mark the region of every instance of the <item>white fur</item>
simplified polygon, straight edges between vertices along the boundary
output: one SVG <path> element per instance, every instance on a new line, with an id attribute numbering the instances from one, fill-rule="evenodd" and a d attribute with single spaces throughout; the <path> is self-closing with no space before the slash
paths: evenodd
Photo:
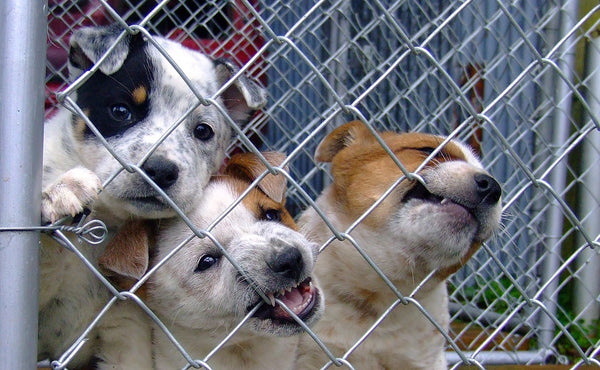
<path id="1" fill-rule="evenodd" d="M 219 254 L 218 249 L 208 237 L 203 239 L 196 238 L 187 244 L 153 274 L 148 284 L 148 304 L 165 324 L 177 340 L 194 359 L 203 360 L 227 335 L 241 320 L 252 305 L 261 299 L 247 283 L 242 282 L 236 268 L 222 255 L 218 263 L 205 271 L 194 272 L 195 267 L 204 254 Z M 308 242 L 297 232 L 277 222 L 267 221 L 257 221 L 256 216 L 242 203 L 237 206 L 221 221 L 210 232 L 263 292 L 279 291 L 289 284 L 277 278 L 267 267 L 270 256 L 281 248 L 293 247 L 300 250 L 304 264 L 301 281 L 311 273 L 316 255 L 316 244 Z M 299 327 L 283 327 L 268 321 L 251 318 L 207 363 L 214 369 L 292 369 L 299 337 L 290 335 L 301 333 Z M 205 191 L 205 198 L 189 217 L 199 229 L 205 229 L 240 195 L 223 180 L 209 183 Z M 153 328 L 155 369 L 182 368 L 187 362 L 157 325 Z M 162 224 L 157 239 L 157 252 L 155 262 L 162 259 L 190 235 L 189 227 L 179 220 L 173 220 Z M 319 317 L 318 313 L 309 320 L 309 325 Z"/>
<path id="2" fill-rule="evenodd" d="M 380 207 L 376 225 L 366 222 L 360 224 L 349 234 L 391 281 L 399 293 L 409 296 L 430 272 L 457 265 L 471 248 L 472 243 L 482 241 L 490 237 L 498 224 L 501 210 L 499 203 L 484 208 L 479 216 L 480 225 L 462 208 L 450 202 L 445 206 L 438 203 L 414 199 L 403 202 L 402 198 L 411 187 L 406 180 L 385 201 L 394 205 Z M 320 253 L 315 269 L 327 302 L 324 317 L 314 326 L 314 331 L 336 357 L 342 357 L 371 327 L 398 298 L 349 242 L 335 239 Z M 443 348 L 445 341 L 439 331 L 418 308 L 414 302 L 399 304 L 347 359 L 355 369 L 446 369 L 446 362 Z M 486 174 L 480 163 L 466 146 L 456 143 L 464 159 L 444 162 L 427 167 L 420 173 L 431 193 L 457 201 L 471 203 L 474 174 Z M 449 326 L 448 299 L 444 278 L 433 277 L 417 291 L 413 297 L 443 329 Z M 337 231 L 344 232 L 356 221 L 344 211 L 345 205 L 338 202 L 332 185 L 319 196 L 315 204 Z M 332 232 L 315 209 L 310 208 L 300 216 L 299 226 L 308 239 L 322 245 L 331 238 Z M 323 367 L 329 360 L 310 337 L 303 335 L 296 367 L 303 369 L 313 369 Z M 339 162 L 357 179 L 366 179 L 370 176 L 362 167 L 352 170 L 352 164 Z M 402 174 L 389 169 L 376 169 L 393 180 Z M 357 194 L 357 185 L 348 196 L 359 198 L 368 196 L 368 189 L 364 189 L 365 194 Z M 352 155 L 352 144 L 348 144 L 346 155 Z"/>
<path id="3" fill-rule="evenodd" d="M 161 209 L 136 205 L 131 198 L 151 189 L 139 175 L 122 171 L 97 195 L 101 184 L 121 170 L 121 166 L 95 137 L 82 139 L 74 130 L 73 113 L 62 107 L 45 125 L 42 222 L 54 221 L 61 217 L 74 215 L 87 206 L 92 206 L 92 217 L 102 220 L 108 227 L 110 239 L 125 221 L 134 218 L 153 218 L 174 216 L 174 211 L 165 204 Z M 65 249 L 48 236 L 42 236 L 39 313 L 40 321 L 38 359 L 57 359 L 72 345 L 112 296 L 75 254 Z M 211 175 L 218 170 L 231 137 L 231 129 L 216 107 L 200 105 L 175 128 L 152 155 L 165 157 L 179 167 L 177 183 L 165 191 L 178 206 L 185 210 L 197 203 Z M 110 146 L 123 160 L 132 165 L 138 164 L 151 146 L 198 100 L 170 64 L 149 43 L 145 48 L 153 63 L 155 79 L 149 96 L 151 107 L 149 115 L 120 135 L 107 139 Z M 141 324 L 147 317 L 139 314 L 137 306 L 130 302 L 119 302 L 111 308 L 87 337 L 87 341 L 68 364 L 70 368 L 86 365 L 94 356 L 101 359 L 99 369 L 149 369 L 152 365 L 149 347 L 150 329 L 148 324 Z M 178 64 L 203 97 L 211 97 L 220 88 L 215 65 L 206 56 L 164 39 L 156 38 L 159 43 Z M 95 39 L 99 29 L 87 28 L 74 37 L 81 46 L 90 46 L 88 57 L 93 59 L 104 38 Z M 92 246 L 74 237 L 70 239 L 95 267 L 104 250 L 105 244 Z M 215 130 L 214 139 L 199 144 L 192 134 L 194 127 L 200 122 L 208 123 Z M 118 63 L 127 49 L 121 46 L 102 68 L 105 73 L 113 73 L 119 69 Z M 258 94 L 253 110 L 261 107 L 265 99 L 263 89 L 252 87 Z M 70 68 L 77 73 L 77 68 Z"/>

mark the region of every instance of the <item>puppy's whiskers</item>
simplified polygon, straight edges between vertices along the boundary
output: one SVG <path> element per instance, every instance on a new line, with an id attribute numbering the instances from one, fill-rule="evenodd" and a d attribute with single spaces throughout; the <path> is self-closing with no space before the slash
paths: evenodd
<path id="1" fill-rule="evenodd" d="M 182 305 L 181 303 L 175 308 L 173 316 L 170 322 L 170 327 L 174 326 L 181 311 L 183 307 L 183 303 Z"/>
<path id="2" fill-rule="evenodd" d="M 130 89 L 122 82 L 118 79 L 111 75 L 106 76 L 112 81 L 119 86 L 123 88 L 123 91 L 128 92 L 130 92 Z"/>

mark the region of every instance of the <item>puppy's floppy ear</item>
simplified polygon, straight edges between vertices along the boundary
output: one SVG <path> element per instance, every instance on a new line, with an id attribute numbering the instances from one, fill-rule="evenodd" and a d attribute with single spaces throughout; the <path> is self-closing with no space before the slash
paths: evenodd
<path id="1" fill-rule="evenodd" d="M 73 33 L 70 39 L 71 47 L 69 53 L 69 65 L 71 77 L 74 79 L 93 66 L 100 58 L 115 42 L 123 29 L 120 25 L 115 23 L 114 25 L 99 27 L 86 27 L 78 29 Z M 117 45 L 100 66 L 99 68 L 104 74 L 109 75 L 119 70 L 126 58 L 132 48 L 142 46 L 144 42 L 142 34 L 140 33 L 133 35 L 128 35 L 121 41 Z"/>
<path id="2" fill-rule="evenodd" d="M 225 174 L 248 182 L 252 182 L 268 169 L 255 153 L 238 153 L 231 157 L 224 171 Z M 268 174 L 259 182 L 258 186 L 268 197 L 279 203 L 283 203 L 286 190 L 287 180 L 285 176 L 281 175 L 276 175 Z M 278 152 L 263 152 L 262 154 L 271 166 L 280 166 L 282 162 L 286 159 L 286 154 Z M 288 170 L 286 165 L 283 170 Z"/>
<path id="3" fill-rule="evenodd" d="M 374 140 L 374 137 L 365 125 L 365 124 L 360 121 L 352 121 L 336 128 L 325 137 L 318 146 L 315 152 L 315 160 L 322 162 L 331 162 L 337 153 L 343 149 L 359 142 Z"/>
<path id="4" fill-rule="evenodd" d="M 105 275 L 115 278 L 116 281 L 132 279 L 136 281 L 140 279 L 148 269 L 149 257 L 149 248 L 153 239 L 153 230 L 155 225 L 152 221 L 142 220 L 127 222 L 108 244 L 103 254 L 99 259 L 99 264 Z"/>
<path id="5" fill-rule="evenodd" d="M 242 126 L 247 123 L 255 111 L 263 107 L 267 103 L 266 90 L 264 89 L 244 75 L 240 75 L 234 82 L 222 95 L 222 100 L 232 119 L 237 123 Z M 239 69 L 233 63 L 226 59 L 221 58 L 214 62 L 218 82 L 220 86 L 224 85 Z"/>

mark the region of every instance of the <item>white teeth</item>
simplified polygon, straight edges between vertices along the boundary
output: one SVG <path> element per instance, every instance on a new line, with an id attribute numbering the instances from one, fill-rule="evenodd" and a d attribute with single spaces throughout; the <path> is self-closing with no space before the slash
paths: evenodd
<path id="1" fill-rule="evenodd" d="M 279 295 L 283 295 L 281 296 L 285 295 L 285 289 L 281 289 L 279 292 Z"/>
<path id="2" fill-rule="evenodd" d="M 275 299 L 273 294 L 272 293 L 268 293 L 267 296 L 268 299 L 269 297 L 270 302 L 273 307 L 275 306 Z"/>
<path id="3" fill-rule="evenodd" d="M 442 205 L 447 203 L 448 201 L 449 203 L 449 199 L 448 198 L 444 198 L 444 200 L 443 198 L 440 204 Z"/>

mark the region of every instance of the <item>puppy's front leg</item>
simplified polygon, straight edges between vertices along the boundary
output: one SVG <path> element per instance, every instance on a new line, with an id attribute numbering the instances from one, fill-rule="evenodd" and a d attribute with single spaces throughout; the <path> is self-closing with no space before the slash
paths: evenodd
<path id="1" fill-rule="evenodd" d="M 150 319 L 133 301 L 119 301 L 107 313 L 100 322 L 98 328 L 100 340 L 100 347 L 96 355 L 100 360 L 97 365 L 97 370 L 150 370 L 154 368 L 152 357 L 152 337 Z"/>
<path id="2" fill-rule="evenodd" d="M 81 167 L 76 167 L 64 173 L 53 183 L 46 188 L 42 194 L 42 223 L 54 222 L 64 216 L 74 216 L 83 211 L 85 206 L 89 205 L 95 201 L 102 186 L 101 182 L 97 175 L 88 169 Z"/>

